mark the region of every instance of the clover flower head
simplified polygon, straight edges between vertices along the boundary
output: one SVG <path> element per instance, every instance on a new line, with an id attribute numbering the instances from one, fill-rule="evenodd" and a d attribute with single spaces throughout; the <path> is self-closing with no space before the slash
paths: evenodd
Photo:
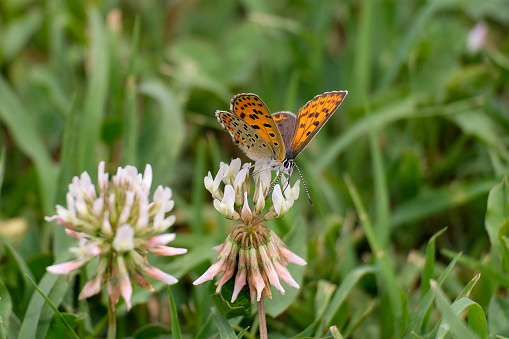
<path id="1" fill-rule="evenodd" d="M 305 261 L 288 249 L 278 236 L 265 225 L 264 221 L 279 218 L 292 207 L 299 194 L 300 184 L 298 180 L 293 187 L 289 186 L 286 178 L 282 179 L 283 191 L 279 183 L 275 185 L 272 197 L 273 205 L 269 206 L 268 211 L 263 213 L 266 206 L 266 198 L 270 192 L 272 180 L 270 169 L 260 166 L 258 162 L 254 167 L 254 195 L 250 200 L 251 164 L 244 164 L 241 168 L 239 159 L 234 159 L 230 165 L 222 163 L 216 178 L 223 175 L 224 193 L 220 199 L 214 195 L 215 190 L 210 188 L 213 175 L 209 172 L 204 181 L 206 187 L 214 198 L 214 206 L 225 218 L 241 221 L 228 236 L 225 242 L 215 248 L 220 254 L 209 269 L 193 283 L 197 285 L 212 279 L 217 275 L 223 273 L 217 282 L 216 292 L 220 291 L 222 286 L 236 274 L 232 302 L 236 299 L 243 287 L 248 285 L 252 301 L 261 299 L 262 294 L 268 297 L 272 296 L 270 286 L 273 286 L 284 295 L 285 291 L 280 282 L 280 278 L 292 287 L 299 288 L 297 283 L 286 268 L 289 262 L 299 265 L 306 265 Z M 221 187 L 217 187 L 217 191 L 221 191 Z"/>
<path id="2" fill-rule="evenodd" d="M 121 295 L 125 301 L 127 308 L 131 308 L 132 285 L 131 280 L 142 287 L 153 290 L 151 284 L 144 278 L 143 273 L 168 284 L 176 283 L 177 279 L 149 264 L 146 255 L 149 252 L 159 255 L 170 256 L 186 253 L 187 249 L 165 246 L 175 238 L 175 233 L 162 233 L 175 223 L 175 215 L 166 216 L 174 207 L 171 188 L 158 186 L 153 195 L 153 202 L 149 201 L 150 188 L 152 184 L 152 167 L 147 165 L 142 175 L 134 166 L 119 167 L 116 174 L 109 181 L 109 174 L 105 172 L 105 162 L 100 162 L 98 169 L 98 184 L 96 188 L 87 172 L 82 173 L 80 177 L 73 178 L 66 196 L 67 207 L 56 205 L 57 215 L 44 218 L 48 221 L 55 220 L 66 227 L 66 234 L 79 240 L 78 246 L 70 249 L 75 256 L 75 260 L 47 267 L 48 271 L 55 274 L 68 274 L 98 257 L 99 262 L 95 275 L 85 285 L 78 298 L 82 299 L 87 298 L 100 292 L 102 285 L 108 283 L 107 290 L 110 299 L 116 303 Z"/>
<path id="3" fill-rule="evenodd" d="M 470 54 L 474 54 L 478 52 L 482 48 L 485 43 L 488 32 L 488 27 L 485 23 L 481 21 L 476 24 L 470 31 L 467 38 L 467 50 Z"/>

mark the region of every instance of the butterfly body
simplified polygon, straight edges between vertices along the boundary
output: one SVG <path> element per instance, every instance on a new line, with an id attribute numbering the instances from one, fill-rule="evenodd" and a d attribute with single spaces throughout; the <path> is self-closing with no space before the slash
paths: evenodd
<path id="1" fill-rule="evenodd" d="M 273 170 L 281 171 L 290 175 L 295 165 L 294 160 L 305 148 L 336 110 L 348 93 L 347 91 L 334 91 L 325 93 L 316 96 L 302 107 L 297 115 L 290 112 L 279 112 L 272 114 L 264 103 L 256 94 L 248 93 L 237 94 L 232 99 L 230 105 L 230 112 L 222 111 L 216 111 L 216 117 L 224 129 L 229 132 L 233 139 L 250 159 L 259 162 L 266 162 L 266 166 Z"/>

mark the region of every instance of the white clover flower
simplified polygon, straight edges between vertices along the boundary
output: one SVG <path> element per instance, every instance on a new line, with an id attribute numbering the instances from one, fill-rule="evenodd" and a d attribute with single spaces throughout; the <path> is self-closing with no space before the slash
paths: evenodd
<path id="1" fill-rule="evenodd" d="M 87 298 L 100 292 L 102 284 L 108 283 L 107 289 L 110 300 L 116 303 L 121 295 L 125 301 L 127 308 L 131 308 L 132 285 L 131 280 L 142 287 L 153 290 L 149 282 L 142 276 L 141 271 L 154 278 L 170 284 L 176 283 L 177 279 L 170 275 L 159 270 L 148 263 L 146 253 L 150 251 L 155 254 L 169 256 L 186 253 L 187 249 L 164 246 L 176 238 L 174 233 L 160 234 L 172 226 L 176 219 L 174 215 L 167 215 L 174 207 L 171 189 L 160 186 L 154 191 L 153 202 L 149 203 L 149 194 L 153 176 L 151 166 L 147 165 L 142 175 L 134 166 L 119 167 L 116 174 L 109 181 L 109 174 L 105 172 L 105 162 L 100 162 L 98 169 L 98 192 L 92 182 L 89 175 L 85 172 L 79 177 L 74 177 L 66 195 L 67 207 L 56 205 L 57 214 L 51 217 L 45 217 L 47 221 L 55 220 L 66 227 L 66 234 L 79 240 L 79 247 L 71 248 L 76 258 L 71 261 L 46 267 L 48 271 L 55 274 L 67 274 L 87 264 L 94 258 L 99 258 L 99 263 L 95 275 L 85 285 L 79 296 L 80 299 Z"/>
<path id="2" fill-rule="evenodd" d="M 485 42 L 488 31 L 488 27 L 485 23 L 481 21 L 476 24 L 470 31 L 467 38 L 467 51 L 472 54 L 477 53 L 483 46 Z"/>
<path id="3" fill-rule="evenodd" d="M 291 189 L 288 184 L 286 187 L 284 197 L 280 186 L 281 185 L 275 185 L 272 196 L 273 205 L 276 217 L 280 217 L 286 213 L 293 205 L 296 199 L 298 198 L 300 190 L 300 181 L 298 180 Z"/>
<path id="4" fill-rule="evenodd" d="M 234 188 L 230 185 L 226 185 L 224 195 L 222 200 L 220 201 L 217 199 L 214 200 L 214 207 L 223 215 L 227 218 L 236 220 L 239 219 L 239 214 L 234 210 L 235 198 L 235 192 Z"/>
<path id="5" fill-rule="evenodd" d="M 223 181 L 227 184 L 233 185 L 234 180 L 238 173 L 241 167 L 241 163 L 240 158 L 237 158 L 232 160 L 230 164 L 225 166 L 225 169 Z"/>
<path id="6" fill-rule="evenodd" d="M 267 228 L 263 221 L 279 218 L 293 205 L 299 194 L 299 180 L 291 188 L 287 183 L 286 178 L 281 182 L 284 188 L 284 196 L 279 184 L 274 187 L 273 204 L 267 213 L 262 213 L 266 205 L 266 198 L 271 188 L 271 171 L 255 165 L 255 189 L 252 204 L 253 208 L 250 207 L 250 185 L 251 177 L 249 171 L 251 164 L 245 164 L 240 169 L 240 160 L 236 159 L 229 165 L 222 163 L 216 178 L 225 173 L 237 173 L 223 175 L 224 195 L 221 200 L 214 196 L 214 189 L 210 189 L 213 175 L 209 172 L 203 183 L 214 198 L 214 207 L 228 219 L 240 220 L 241 224 L 237 226 L 228 236 L 224 243 L 214 248 L 219 254 L 217 258 L 207 271 L 192 284 L 197 285 L 212 279 L 221 272 L 221 277 L 217 282 L 216 293 L 220 292 L 222 286 L 236 274 L 232 302 L 236 299 L 243 287 L 248 284 L 252 300 L 260 300 L 262 294 L 271 298 L 270 286 L 273 286 L 284 295 L 285 291 L 280 282 L 280 278 L 290 286 L 300 288 L 285 267 L 290 262 L 299 265 L 306 265 L 305 261 L 289 250 L 275 233 Z M 215 189 L 220 190 L 219 184 Z"/>

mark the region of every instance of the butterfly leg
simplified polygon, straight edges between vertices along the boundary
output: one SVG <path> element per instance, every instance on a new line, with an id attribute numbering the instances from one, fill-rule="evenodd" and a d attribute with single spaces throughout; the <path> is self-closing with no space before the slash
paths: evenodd
<path id="1" fill-rule="evenodd" d="M 282 174 L 282 172 L 278 171 L 276 176 L 274 180 L 271 183 L 270 189 L 266 196 L 265 195 L 265 199 L 266 201 L 272 192 L 276 183 L 281 176 Z"/>

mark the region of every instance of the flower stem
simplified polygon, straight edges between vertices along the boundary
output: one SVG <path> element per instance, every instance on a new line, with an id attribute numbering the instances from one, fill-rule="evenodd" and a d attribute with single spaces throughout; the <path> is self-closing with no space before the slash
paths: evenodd
<path id="1" fill-rule="evenodd" d="M 260 301 L 258 301 L 258 307 L 259 323 L 260 339 L 267 339 L 268 337 L 266 324 L 266 320 L 264 304 L 264 297 L 262 294 Z"/>
<path id="2" fill-rule="evenodd" d="M 110 298 L 108 298 L 108 329 L 107 338 L 110 339 L 115 339 L 116 337 L 116 306 L 114 301 Z"/>

